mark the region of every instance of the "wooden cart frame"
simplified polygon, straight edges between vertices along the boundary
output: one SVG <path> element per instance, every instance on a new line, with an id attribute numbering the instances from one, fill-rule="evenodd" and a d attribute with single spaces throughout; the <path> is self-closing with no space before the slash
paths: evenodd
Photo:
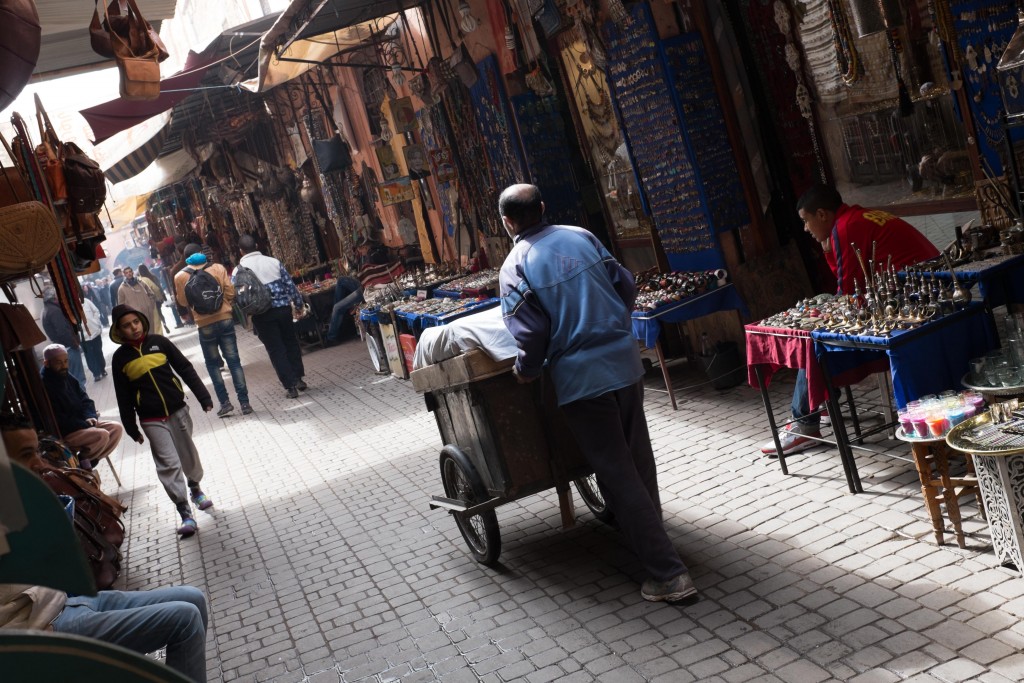
<path id="1" fill-rule="evenodd" d="M 475 560 L 493 566 L 500 554 L 500 532 L 494 510 L 501 505 L 553 488 L 557 489 L 563 529 L 575 524 L 575 512 L 569 485 L 572 481 L 586 504 L 599 520 L 610 522 L 613 514 L 607 509 L 593 473 L 575 442 L 548 382 L 541 380 L 528 385 L 518 384 L 512 373 L 512 361 L 494 362 L 483 352 L 474 350 L 457 357 L 413 372 L 411 378 L 417 391 L 424 393 L 427 409 L 434 414 L 444 446 L 440 454 L 440 471 L 445 496 L 431 496 L 430 508 L 447 510 L 454 518 Z"/>

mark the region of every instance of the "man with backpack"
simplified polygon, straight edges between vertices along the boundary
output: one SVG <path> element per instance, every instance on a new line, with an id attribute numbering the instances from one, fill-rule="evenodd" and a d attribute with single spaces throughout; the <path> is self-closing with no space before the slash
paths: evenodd
<path id="1" fill-rule="evenodd" d="M 223 418 L 234 410 L 220 371 L 222 365 L 221 354 L 229 369 L 242 414 L 251 414 L 253 410 L 249 402 L 246 380 L 239 356 L 232 312 L 232 307 L 236 293 L 224 267 L 219 264 L 209 264 L 199 245 L 190 243 L 184 250 L 186 267 L 174 275 L 174 280 L 177 303 L 190 310 L 198 328 L 200 343 L 207 369 L 220 405 L 216 415 Z"/>
<path id="2" fill-rule="evenodd" d="M 250 271 L 269 292 L 270 305 L 264 312 L 251 315 L 256 332 L 267 351 L 272 365 L 289 398 L 298 398 L 298 392 L 306 390 L 307 386 L 303 379 L 304 369 L 300 349 L 293 322 L 293 307 L 299 311 L 303 310 L 304 300 L 284 266 L 278 259 L 264 255 L 256 249 L 255 239 L 250 235 L 244 235 L 239 238 L 238 244 L 242 256 L 233 275 L 236 284 L 253 280 L 246 271 Z"/>

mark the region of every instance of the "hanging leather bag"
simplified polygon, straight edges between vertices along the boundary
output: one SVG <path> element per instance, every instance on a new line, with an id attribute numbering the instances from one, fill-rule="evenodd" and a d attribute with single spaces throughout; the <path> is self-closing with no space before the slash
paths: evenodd
<path id="1" fill-rule="evenodd" d="M 62 233 L 53 211 L 38 201 L 32 200 L 27 188 L 27 184 L 18 167 L 4 170 L 2 182 L 10 194 L 11 203 L 0 206 L 0 276 L 29 275 L 39 271 L 58 253 L 62 243 Z M 0 141 L 12 160 L 17 158 L 5 139 L 0 136 Z M 20 183 L 15 182 L 14 178 L 20 178 Z"/>
<path id="2" fill-rule="evenodd" d="M 61 181 L 64 185 L 64 196 L 68 201 L 69 208 L 73 214 L 93 213 L 101 210 L 106 197 L 105 177 L 97 162 L 88 157 L 78 145 L 72 142 L 60 142 L 37 93 L 35 100 L 37 119 L 41 136 L 55 152 L 60 163 Z"/>
<path id="3" fill-rule="evenodd" d="M 38 95 L 35 95 L 37 124 L 39 128 L 41 143 L 35 147 L 35 153 L 39 163 L 46 176 L 51 198 L 55 203 L 67 199 L 67 188 L 60 156 L 60 142 L 52 128 L 44 124 L 41 102 Z"/>
<path id="4" fill-rule="evenodd" d="M 110 52 L 116 61 L 120 77 L 119 92 L 122 99 L 133 101 L 146 101 L 156 99 L 160 93 L 160 80 L 159 61 L 166 58 L 167 52 L 155 31 L 142 15 L 135 0 L 127 0 L 127 15 L 119 14 L 118 0 L 114 0 L 110 5 L 103 4 L 104 20 L 99 24 L 109 40 Z M 105 54 L 106 46 L 101 40 L 94 40 L 93 46 L 95 51 L 98 42 L 102 51 L 96 50 L 101 54 Z M 95 20 L 99 19 L 97 7 Z M 112 8 L 117 14 L 111 14 Z"/>
<path id="5" fill-rule="evenodd" d="M 104 19 L 100 17 L 100 5 L 98 1 L 89 27 L 91 45 L 94 51 L 99 55 L 113 59 L 118 56 L 110 34 L 115 33 L 128 42 L 133 54 L 137 55 L 148 54 L 155 45 L 158 52 L 157 61 L 161 62 L 169 56 L 165 44 L 149 22 L 141 15 L 134 1 L 128 3 L 128 14 L 121 15 L 119 0 L 112 0 L 104 9 Z"/>

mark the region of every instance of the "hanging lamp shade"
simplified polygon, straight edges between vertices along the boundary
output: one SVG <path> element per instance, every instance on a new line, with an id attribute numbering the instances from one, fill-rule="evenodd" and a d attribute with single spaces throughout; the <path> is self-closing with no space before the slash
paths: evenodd
<path id="1" fill-rule="evenodd" d="M 895 28 L 904 26 L 904 17 L 901 5 L 899 0 L 850 0 L 850 10 L 859 37 L 863 37 Z"/>
<path id="2" fill-rule="evenodd" d="M 1004 107 L 1007 113 L 1012 115 L 1024 113 L 1024 66 L 1024 10 L 1019 10 L 1018 15 L 1018 27 L 1004 50 L 996 68 L 997 76 L 1001 91 Z"/>
<path id="3" fill-rule="evenodd" d="M 41 30 L 39 17 L 33 0 L 0 0 L 0 25 L 3 29 L 0 33 L 0 111 L 11 104 L 27 83 L 35 68 L 41 48 Z"/>

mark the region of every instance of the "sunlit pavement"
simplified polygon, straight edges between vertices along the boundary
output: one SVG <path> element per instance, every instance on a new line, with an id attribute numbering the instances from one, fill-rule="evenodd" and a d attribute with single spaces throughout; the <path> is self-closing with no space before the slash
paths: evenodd
<path id="1" fill-rule="evenodd" d="M 116 492 L 128 505 L 124 571 L 118 587 L 136 589 L 188 582 L 207 591 L 211 609 L 207 656 L 210 680 L 341 681 L 787 681 L 1020 681 L 1024 677 L 1024 580 L 1012 569 L 997 567 L 984 521 L 970 498 L 963 500 L 968 550 L 958 549 L 948 528 L 944 547 L 936 547 L 912 464 L 883 457 L 857 456 L 866 494 L 849 495 L 836 451 L 823 447 L 789 458 L 791 476 L 782 476 L 777 462 L 756 457 L 768 436 L 760 396 L 745 386 L 720 392 L 708 387 L 699 371 L 677 368 L 680 410 L 672 411 L 658 375 L 648 378 L 647 413 L 659 465 L 666 525 L 704 598 L 691 608 L 645 603 L 638 594 L 642 573 L 617 532 L 594 519 L 577 497 L 578 525 L 563 531 L 553 491 L 499 507 L 501 566 L 492 570 L 474 562 L 451 517 L 426 505 L 430 494 L 443 494 L 438 465 L 441 442 L 433 417 L 408 382 L 375 374 L 360 340 L 304 355 L 309 389 L 297 400 L 287 399 L 258 340 L 237 327 L 254 415 L 219 419 L 190 402 L 213 508 L 197 515 L 199 535 L 178 541 L 174 508 L 158 484 L 147 445 L 125 443 L 113 459 L 125 485 Z M 194 327 L 171 332 L 209 386 Z M 106 418 L 117 415 L 110 378 L 86 386 Z M 793 378 L 784 377 L 771 387 L 776 406 L 788 407 Z M 101 464 L 105 489 L 114 492 L 113 479 Z M 905 454 L 906 446 L 888 441 L 894 452 Z"/>

